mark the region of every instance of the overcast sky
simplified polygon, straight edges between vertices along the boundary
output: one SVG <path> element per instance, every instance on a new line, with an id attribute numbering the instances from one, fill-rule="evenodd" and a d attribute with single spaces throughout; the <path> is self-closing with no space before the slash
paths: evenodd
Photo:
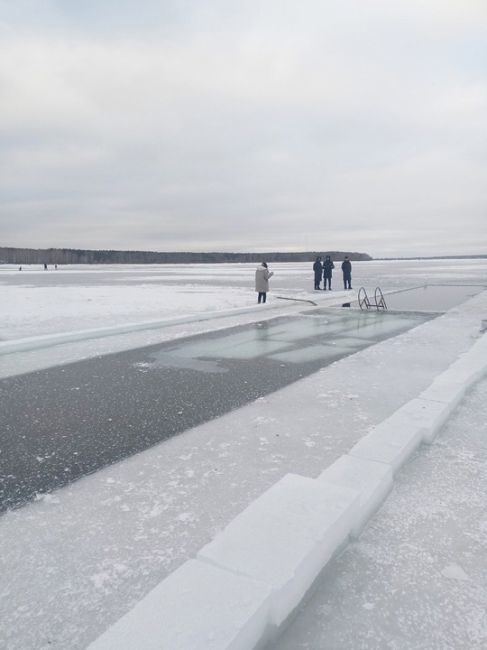
<path id="1" fill-rule="evenodd" d="M 0 246 L 219 251 L 356 250 L 379 256 L 425 254 L 470 254 L 487 252 L 487 0 L 0 0 Z"/>

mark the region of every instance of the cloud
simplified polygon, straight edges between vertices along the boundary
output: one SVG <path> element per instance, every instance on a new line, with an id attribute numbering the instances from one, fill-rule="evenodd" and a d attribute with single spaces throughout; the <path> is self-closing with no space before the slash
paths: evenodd
<path id="1" fill-rule="evenodd" d="M 303 2 L 148 2 L 137 6 L 132 2 L 42 2 L 42 11 L 32 12 L 32 2 L 0 3 L 0 117 L 3 128 L 0 134 L 1 195 L 0 222 L 6 245 L 215 250 L 284 250 L 321 247 L 363 250 L 379 256 L 392 251 L 412 254 L 427 241 L 431 252 L 457 252 L 460 240 L 463 252 L 476 252 L 485 234 L 486 189 L 487 77 L 485 70 L 487 15 L 484 3 L 439 1 Z M 473 234 L 463 238 L 465 227 Z"/>

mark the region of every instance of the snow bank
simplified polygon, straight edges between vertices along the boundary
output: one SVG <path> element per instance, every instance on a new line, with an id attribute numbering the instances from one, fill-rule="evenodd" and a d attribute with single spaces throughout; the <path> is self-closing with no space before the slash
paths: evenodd
<path id="1" fill-rule="evenodd" d="M 449 370 L 435 379 L 432 383 L 420 396 L 424 399 L 433 400 L 442 403 L 449 404 L 453 408 L 459 403 L 471 383 L 475 380 L 474 375 L 469 379 L 456 377 L 454 373 Z"/>
<path id="2" fill-rule="evenodd" d="M 443 402 L 432 399 L 428 399 L 428 392 L 424 391 L 419 397 L 412 400 L 406 404 L 401 409 L 405 416 L 410 418 L 410 426 L 415 427 L 420 431 L 423 443 L 431 443 L 458 403 L 456 397 L 451 401 Z M 463 395 L 463 387 L 460 387 Z"/>
<path id="3" fill-rule="evenodd" d="M 281 625 L 298 605 L 331 556 L 345 541 L 356 523 L 359 497 L 357 492 L 348 488 L 292 474 L 288 474 L 252 503 L 240 514 L 211 542 L 201 549 L 196 560 L 188 561 L 158 585 L 131 610 L 89 646 L 89 650 L 161 650 L 250 650 L 263 641 L 272 627 Z"/>
<path id="4" fill-rule="evenodd" d="M 406 409 L 402 408 L 381 423 L 359 441 L 350 451 L 350 455 L 358 458 L 385 463 L 391 466 L 394 474 L 410 456 L 422 441 L 423 433 L 421 424 L 412 424 Z"/>
<path id="5" fill-rule="evenodd" d="M 487 370 L 486 354 L 487 350 L 487 338 L 484 334 L 467 352 L 463 354 L 444 372 L 434 379 L 430 386 L 416 398 L 408 402 L 376 427 L 350 450 L 351 456 L 389 464 L 395 472 L 402 466 L 421 442 L 432 442 L 437 433 L 468 390 Z"/>
<path id="6" fill-rule="evenodd" d="M 438 376 L 426 390 L 421 393 L 419 400 L 423 405 L 423 415 L 417 416 L 423 419 L 424 426 L 423 441 L 427 443 L 432 442 L 437 433 L 472 385 L 480 379 L 487 371 L 487 337 L 484 333 L 470 349 L 459 357 L 445 372 Z"/>
<path id="7" fill-rule="evenodd" d="M 487 519 L 485 505 L 487 501 L 487 447 L 485 443 L 485 423 L 487 419 L 487 381 L 483 380 L 472 390 L 441 432 L 441 444 L 425 447 L 397 477 L 393 492 L 360 538 L 327 566 L 325 580 L 321 580 L 314 593 L 283 633 L 268 650 L 374 649 L 483 650 L 487 649 L 487 560 L 486 551 Z"/>
<path id="8" fill-rule="evenodd" d="M 359 508 L 357 512 L 357 519 L 352 530 L 353 536 L 358 537 L 365 524 L 372 514 L 376 511 L 391 489 L 393 482 L 393 475 L 391 467 L 386 464 L 348 455 L 343 455 L 319 475 L 318 480 L 358 491 L 360 495 Z"/>
<path id="9" fill-rule="evenodd" d="M 272 588 L 271 623 L 280 626 L 300 602 L 315 579 L 335 551 L 347 538 L 356 521 L 358 494 L 354 490 L 292 474 L 288 474 L 253 502 L 226 527 L 224 531 L 198 553 L 198 558 L 240 575 L 263 581 Z"/>
<path id="10" fill-rule="evenodd" d="M 266 630 L 271 589 L 263 583 L 251 580 L 196 560 L 189 560 L 148 594 L 130 611 L 89 646 L 89 650 L 242 650 L 253 648 L 264 635 Z"/>
<path id="11" fill-rule="evenodd" d="M 155 329 L 177 325 L 242 315 L 258 311 L 275 309 L 283 306 L 279 304 L 272 305 L 244 307 L 214 312 L 206 312 L 178 318 L 169 318 L 158 320 L 131 323 L 99 328 L 44 335 L 35 337 L 30 337 L 0 343 L 0 355 L 16 352 L 35 350 L 71 342 L 86 341 L 98 338 L 146 330 Z"/>

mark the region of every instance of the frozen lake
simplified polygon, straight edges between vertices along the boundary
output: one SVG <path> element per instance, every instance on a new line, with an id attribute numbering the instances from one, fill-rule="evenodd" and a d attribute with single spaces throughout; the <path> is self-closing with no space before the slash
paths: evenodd
<path id="1" fill-rule="evenodd" d="M 37 352 L 0 354 L 2 417 L 9 419 L 1 439 L 1 454 L 22 454 L 28 494 L 54 474 L 63 486 L 51 492 L 47 482 L 33 501 L 0 516 L 0 645 L 11 650 L 81 650 L 208 541 L 256 497 L 290 471 L 313 478 L 348 450 L 369 430 L 426 387 L 473 343 L 486 309 L 480 298 L 437 318 L 392 313 L 380 314 L 294 305 L 288 314 L 276 295 L 315 300 L 311 264 L 274 265 L 269 304 L 254 315 L 235 314 L 231 319 L 142 331 L 136 329 L 145 322 L 255 306 L 253 279 L 255 265 L 215 265 L 156 267 L 77 267 L 55 271 L 0 269 L 1 337 L 5 345 L 23 339 L 133 324 L 134 334 L 94 339 L 89 332 L 75 344 L 45 346 L 37 373 L 28 371 Z M 392 291 L 432 284 L 484 285 L 487 277 L 487 260 L 354 263 L 353 286 Z M 380 539 L 372 526 L 361 548 L 367 552 L 356 563 L 367 599 L 352 601 L 346 599 L 357 586 L 349 572 L 335 574 L 340 600 L 367 633 L 370 616 L 376 637 L 384 632 L 378 604 L 383 584 L 394 583 L 395 575 L 383 576 L 383 565 L 372 575 L 367 553 L 388 559 L 386 544 L 411 544 L 408 528 L 398 528 L 404 540 Z M 473 491 L 459 480 L 468 476 L 461 468 L 479 469 L 480 439 L 469 439 L 469 449 L 449 449 L 451 502 L 443 502 L 441 486 L 427 486 L 433 513 L 438 506 L 442 521 L 461 521 L 463 506 Z M 334 600 L 318 594 L 312 612 L 317 612 L 311 638 L 301 636 L 309 625 L 301 616 L 282 647 L 318 647 L 327 630 L 318 614 Z M 425 496 L 403 484 L 408 506 L 392 503 L 379 528 L 395 530 L 406 514 L 410 522 L 419 508 L 427 525 L 430 510 L 421 509 Z M 123 458 L 73 482 L 74 471 L 85 451 L 107 463 Z M 439 570 L 453 576 L 451 566 L 462 564 L 467 574 L 468 545 L 459 557 L 442 552 Z M 335 619 L 334 639 L 349 639 L 350 618 Z M 458 590 L 462 610 L 476 615 L 470 604 L 472 591 Z M 413 476 L 419 487 L 432 478 L 427 464 Z M 459 300 L 461 288 L 447 289 L 442 298 Z M 441 468 L 443 454 L 440 446 L 432 450 Z M 203 423 L 193 427 L 202 411 L 210 414 Z M 332 294 L 341 287 L 339 272 L 334 279 Z M 402 575 L 415 563 L 414 548 Z M 163 437 L 171 427 L 184 434 Z M 456 625 L 455 639 L 467 639 Z M 476 590 L 485 601 L 485 585 Z M 472 506 L 471 527 L 477 516 Z M 475 400 L 468 409 L 476 414 Z M 478 627 L 480 643 L 486 638 Z M 452 544 L 461 542 L 459 531 Z M 468 431 L 459 420 L 459 431 Z M 439 524 L 437 535 L 446 534 Z"/>
<path id="2" fill-rule="evenodd" d="M 209 264 L 205 265 L 111 266 L 72 266 L 46 271 L 38 267 L 25 267 L 21 273 L 14 266 L 0 265 L 0 294 L 2 309 L 0 340 L 10 340 L 31 336 L 115 325 L 253 305 L 255 301 L 254 284 L 255 264 Z M 378 285 L 385 292 L 433 284 L 465 284 L 487 285 L 487 259 L 470 260 L 386 261 L 354 262 L 352 273 L 354 289 L 365 286 L 370 295 Z M 313 274 L 311 261 L 307 263 L 291 263 L 270 265 L 275 274 L 271 281 L 270 301 L 275 300 L 276 295 L 313 299 Z M 332 289 L 342 289 L 341 273 L 338 267 L 334 272 Z"/>
<path id="3" fill-rule="evenodd" d="M 473 284 L 458 285 L 450 284 L 430 284 L 419 287 L 402 290 L 388 294 L 385 297 L 388 309 L 396 310 L 427 311 L 445 311 L 455 306 L 460 304 L 481 291 L 484 287 Z"/>

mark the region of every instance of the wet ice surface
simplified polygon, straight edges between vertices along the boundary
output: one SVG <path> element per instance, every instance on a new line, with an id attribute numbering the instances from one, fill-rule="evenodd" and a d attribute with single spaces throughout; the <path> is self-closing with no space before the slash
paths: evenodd
<path id="1" fill-rule="evenodd" d="M 17 377 L 0 380 L 0 428 L 2 432 L 2 452 L 0 456 L 0 510 L 16 506 L 89 473 L 263 396 L 316 371 L 326 364 L 365 348 L 371 344 L 425 322 L 428 316 L 322 310 L 291 318 L 278 318 L 236 328 L 67 365 Z"/>
<path id="2" fill-rule="evenodd" d="M 481 291 L 483 287 L 472 285 L 455 286 L 449 285 L 425 285 L 425 286 L 386 295 L 385 298 L 388 308 L 395 310 L 445 311 L 463 302 Z"/>
<path id="3" fill-rule="evenodd" d="M 328 566 L 315 588 L 315 593 L 304 605 L 273 648 L 281 650 L 360 648 L 364 650 L 400 649 L 482 650 L 487 647 L 487 454 L 487 380 L 483 380 L 465 400 L 432 446 L 423 446 L 398 475 L 393 492 L 357 542 L 350 544 L 344 552 Z"/>

